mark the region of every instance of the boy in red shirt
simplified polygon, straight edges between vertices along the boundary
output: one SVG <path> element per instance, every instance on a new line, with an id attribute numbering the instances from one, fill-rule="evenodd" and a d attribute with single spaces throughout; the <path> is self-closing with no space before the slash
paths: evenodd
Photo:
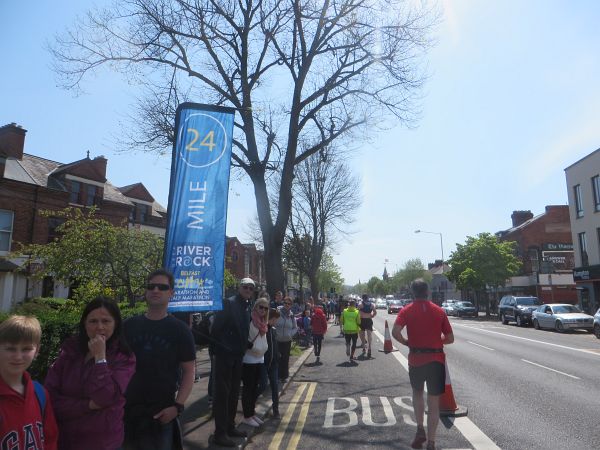
<path id="1" fill-rule="evenodd" d="M 445 312 L 438 306 L 428 300 L 429 288 L 426 282 L 420 278 L 410 284 L 415 300 L 399 312 L 392 331 L 392 336 L 402 344 L 408 346 L 410 350 L 408 359 L 409 367 L 409 376 L 413 393 L 413 404 L 417 425 L 417 431 L 411 447 L 417 449 L 422 448 L 422 444 L 427 440 L 427 450 L 435 450 L 435 438 L 439 417 L 439 396 L 445 392 L 445 355 L 443 351 L 443 345 L 451 344 L 454 340 L 453 332 Z M 423 427 L 425 406 L 424 401 L 424 385 L 426 381 L 428 390 L 427 401 L 428 407 L 427 436 Z M 408 339 L 403 338 L 402 331 L 406 327 Z"/>
<path id="2" fill-rule="evenodd" d="M 47 391 L 40 385 L 35 386 L 26 370 L 31 364 L 38 351 L 41 337 L 41 328 L 38 320 L 34 317 L 12 316 L 0 324 L 0 449 L 23 450 L 27 449 L 46 450 L 57 450 L 58 430 Z"/>

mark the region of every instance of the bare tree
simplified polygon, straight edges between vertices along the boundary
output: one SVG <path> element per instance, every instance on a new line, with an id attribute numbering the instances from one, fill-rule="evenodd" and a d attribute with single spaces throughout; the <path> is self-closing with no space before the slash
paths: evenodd
<path id="1" fill-rule="evenodd" d="M 361 203 L 359 178 L 351 173 L 347 165 L 328 148 L 322 152 L 312 155 L 297 166 L 293 189 L 292 211 L 288 228 L 289 232 L 284 247 L 284 258 L 297 270 L 309 279 L 313 298 L 317 299 L 320 289 L 318 276 L 324 252 L 328 248 L 342 235 L 349 231 L 349 226 L 355 219 L 355 215 Z"/>
<path id="2" fill-rule="evenodd" d="M 165 150 L 165 143 L 171 141 L 174 106 L 180 98 L 233 107 L 239 111 L 235 123 L 233 164 L 245 172 L 253 183 L 264 246 L 267 282 L 270 291 L 283 288 L 282 248 L 291 211 L 294 170 L 298 164 L 335 142 L 339 148 L 354 146 L 389 117 L 408 125 L 415 119 L 419 88 L 425 80 L 419 59 L 430 44 L 429 33 L 438 16 L 425 6 L 398 0 L 121 0 L 111 8 L 92 10 L 65 33 L 57 37 L 51 48 L 62 83 L 67 88 L 78 88 L 83 78 L 103 66 L 123 71 L 132 83 L 136 81 L 149 88 L 139 107 L 142 137 L 133 141 L 146 149 Z M 275 190 L 269 190 L 267 180 L 271 171 L 278 171 L 279 184 Z M 272 212 L 270 195 L 279 208 Z M 310 143 L 300 150 L 299 142 Z"/>

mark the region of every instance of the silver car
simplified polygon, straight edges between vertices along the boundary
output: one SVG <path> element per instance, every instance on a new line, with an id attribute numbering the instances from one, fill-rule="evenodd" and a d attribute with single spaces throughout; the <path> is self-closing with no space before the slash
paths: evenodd
<path id="1" fill-rule="evenodd" d="M 569 304 L 560 304 L 555 303 L 551 304 L 544 304 L 538 307 L 532 314 L 533 326 L 537 329 L 545 328 L 554 329 L 559 332 L 572 329 L 585 329 L 591 332 L 594 326 L 594 317 L 584 313 L 576 306 Z"/>
<path id="2" fill-rule="evenodd" d="M 451 316 L 455 315 L 455 309 L 453 305 L 453 302 L 444 302 L 441 304 L 441 308 L 446 312 L 447 316 Z"/>
<path id="3" fill-rule="evenodd" d="M 594 328 L 593 328 L 595 336 L 599 339 L 600 339 L 600 308 L 599 308 L 594 316 Z"/>

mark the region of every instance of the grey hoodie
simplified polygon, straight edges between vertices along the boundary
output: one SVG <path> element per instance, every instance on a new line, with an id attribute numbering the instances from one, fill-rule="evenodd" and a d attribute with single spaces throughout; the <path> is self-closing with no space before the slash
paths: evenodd
<path id="1" fill-rule="evenodd" d="M 277 321 L 275 325 L 277 331 L 277 335 L 276 337 L 278 342 L 290 342 L 295 334 L 297 333 L 297 326 L 296 319 L 292 313 L 288 310 L 286 315 L 286 310 L 283 306 L 279 307 L 280 316 Z"/>

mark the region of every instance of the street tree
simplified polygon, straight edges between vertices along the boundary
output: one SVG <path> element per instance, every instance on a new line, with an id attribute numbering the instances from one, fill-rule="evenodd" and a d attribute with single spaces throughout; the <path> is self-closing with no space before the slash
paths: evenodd
<path id="1" fill-rule="evenodd" d="M 459 289 L 472 290 L 475 294 L 478 305 L 482 296 L 489 286 L 495 288 L 505 285 L 507 279 L 517 274 L 522 264 L 516 253 L 517 246 L 516 242 L 508 241 L 500 241 L 496 236 L 489 233 L 481 233 L 474 237 L 468 236 L 464 244 L 457 244 L 456 249 L 450 256 L 448 263 L 451 269 L 447 274 L 449 280 L 455 283 Z M 486 314 L 489 314 L 489 301 L 486 301 Z"/>
<path id="2" fill-rule="evenodd" d="M 317 298 L 321 288 L 318 275 L 322 265 L 322 259 L 326 249 L 331 249 L 341 236 L 347 235 L 360 205 L 360 183 L 358 178 L 352 174 L 348 166 L 337 157 L 334 152 L 329 151 L 324 153 L 312 155 L 298 165 L 292 191 L 293 197 L 291 215 L 284 247 L 286 259 L 294 261 L 294 266 L 307 277 L 310 283 L 313 298 Z"/>
<path id="3" fill-rule="evenodd" d="M 419 96 L 425 77 L 421 58 L 431 43 L 430 33 L 437 20 L 437 13 L 424 4 L 394 0 L 324 0 L 245 0 L 225 2 L 218 0 L 123 0 L 106 9 L 92 10 L 69 30 L 56 38 L 51 48 L 62 85 L 71 89 L 79 88 L 83 79 L 103 66 L 122 71 L 131 83 L 141 83 L 143 91 L 134 120 L 132 145 L 136 148 L 165 151 L 174 140 L 173 116 L 177 102 L 198 99 L 206 103 L 236 108 L 233 164 L 247 174 L 254 187 L 258 217 L 263 237 L 266 278 L 270 290 L 283 289 L 282 249 L 292 206 L 292 185 L 297 166 L 309 157 L 335 143 L 338 148 L 355 148 L 373 132 L 391 123 L 412 124 L 418 115 Z M 270 191 L 267 181 L 273 172 L 278 174 L 278 185 Z M 272 199 L 278 210 L 271 210 Z"/>
<path id="4" fill-rule="evenodd" d="M 317 274 L 318 282 L 324 292 L 331 292 L 340 293 L 343 291 L 344 279 L 342 276 L 340 267 L 335 262 L 331 254 L 325 252 L 321 260 L 321 264 Z M 313 295 L 313 298 L 319 298 Z"/>
<path id="5" fill-rule="evenodd" d="M 414 258 L 406 261 L 402 267 L 391 277 L 391 281 L 393 284 L 396 292 L 404 291 L 405 292 L 410 292 L 410 286 L 413 281 L 418 278 L 423 278 L 426 282 L 430 282 L 432 278 L 431 274 L 427 271 L 423 262 L 418 258 Z"/>
<path id="6" fill-rule="evenodd" d="M 142 292 L 146 277 L 150 271 L 161 266 L 164 242 L 162 238 L 152 233 L 123 226 L 115 226 L 106 220 L 95 217 L 94 209 L 85 211 L 75 208 L 68 208 L 62 211 L 44 211 L 41 215 L 56 217 L 64 219 L 64 223 L 57 227 L 58 237 L 52 242 L 45 244 L 33 244 L 22 246 L 18 251 L 18 255 L 28 255 L 30 260 L 39 268 L 32 275 L 39 280 L 49 276 L 76 290 L 77 297 L 82 300 L 88 300 L 97 294 L 105 294 L 128 300 L 132 306 L 137 296 Z"/>

